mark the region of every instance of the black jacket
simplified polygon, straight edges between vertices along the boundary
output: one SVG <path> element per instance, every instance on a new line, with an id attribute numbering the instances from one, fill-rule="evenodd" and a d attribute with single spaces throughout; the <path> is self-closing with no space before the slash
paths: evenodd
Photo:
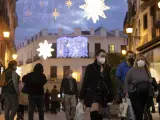
<path id="1" fill-rule="evenodd" d="M 77 87 L 77 83 L 75 79 L 73 77 L 71 80 L 73 84 L 73 89 L 71 92 L 70 87 L 69 78 L 65 78 L 63 79 L 62 79 L 60 91 L 61 96 L 62 98 L 62 93 L 69 95 L 76 95 L 77 97 L 77 90 L 78 92 Z"/>
<path id="2" fill-rule="evenodd" d="M 43 95 L 44 93 L 44 88 L 43 88 L 45 84 L 47 81 L 46 76 L 42 73 L 41 73 L 32 72 L 28 74 L 23 77 L 22 80 L 25 84 L 24 87 L 27 87 L 24 89 L 27 89 L 27 93 L 31 95 Z"/>
<path id="3" fill-rule="evenodd" d="M 83 82 L 82 87 L 81 89 L 79 98 L 82 100 L 84 100 L 84 104 L 88 107 L 91 107 L 91 105 L 96 94 L 96 89 L 98 85 L 98 82 L 100 78 L 100 65 L 97 64 L 97 62 L 94 62 L 94 63 L 87 66 Z M 114 98 L 112 84 L 110 76 L 110 70 L 111 70 L 109 66 L 106 66 L 104 69 L 104 75 L 105 81 L 104 79 L 106 86 L 107 84 L 108 91 L 102 91 L 109 94 L 104 94 L 106 95 L 105 97 L 107 98 L 106 103 L 109 102 L 113 101 L 113 96 Z"/>

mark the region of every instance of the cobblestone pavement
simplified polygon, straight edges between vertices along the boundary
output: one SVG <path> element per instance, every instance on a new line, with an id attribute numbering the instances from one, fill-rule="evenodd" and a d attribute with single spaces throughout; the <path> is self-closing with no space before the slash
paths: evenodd
<path id="1" fill-rule="evenodd" d="M 45 116 L 45 120 L 67 120 L 65 118 L 65 114 L 62 112 L 58 113 L 57 115 L 47 114 Z M 154 113 L 156 114 L 153 114 L 153 118 L 155 118 L 152 120 L 160 120 L 160 115 L 159 117 L 158 113 Z M 85 118 L 85 120 L 89 120 L 89 115 L 90 114 L 86 113 Z M 34 120 L 40 120 L 38 118 L 38 114 L 36 112 Z M 0 115 L 0 120 L 4 120 L 4 119 L 3 115 Z M 27 115 L 25 115 L 25 119 L 23 120 L 28 120 L 27 117 Z M 113 118 L 115 119 L 110 119 L 113 120 L 120 120 L 117 118 Z M 103 119 L 106 120 L 108 119 Z"/>

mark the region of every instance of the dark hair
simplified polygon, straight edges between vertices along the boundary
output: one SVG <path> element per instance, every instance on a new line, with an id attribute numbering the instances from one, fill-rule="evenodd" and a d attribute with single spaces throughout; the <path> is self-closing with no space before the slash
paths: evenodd
<path id="1" fill-rule="evenodd" d="M 56 84 L 55 86 L 54 84 L 54 88 L 57 88 Z"/>
<path id="2" fill-rule="evenodd" d="M 14 68 L 12 67 L 17 66 L 17 61 L 13 60 L 8 63 L 8 68 Z"/>
<path id="3" fill-rule="evenodd" d="M 134 54 L 136 54 L 132 51 L 127 51 L 126 55 L 130 54 L 128 53 Z"/>
<path id="4" fill-rule="evenodd" d="M 95 57 L 97 57 L 101 52 L 106 53 L 106 51 L 102 49 L 101 49 L 97 51 L 96 52 Z"/>
<path id="5" fill-rule="evenodd" d="M 36 64 L 33 70 L 34 72 L 43 73 L 44 69 L 43 70 L 43 65 L 39 63 L 37 64 Z"/>

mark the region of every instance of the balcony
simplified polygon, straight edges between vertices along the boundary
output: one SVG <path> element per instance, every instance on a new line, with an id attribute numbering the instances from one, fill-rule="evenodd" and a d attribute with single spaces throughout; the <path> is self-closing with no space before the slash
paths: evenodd
<path id="1" fill-rule="evenodd" d="M 26 64 L 32 63 L 32 59 L 30 57 L 28 60 L 27 58 Z"/>
<path id="2" fill-rule="evenodd" d="M 23 61 L 18 61 L 18 66 L 22 66 L 23 65 Z"/>
<path id="3" fill-rule="evenodd" d="M 35 57 L 34 55 L 33 61 L 41 60 L 40 59 L 40 58 L 37 54 Z"/>
<path id="4" fill-rule="evenodd" d="M 156 19 L 155 26 L 156 28 L 160 28 L 160 10 L 159 10 L 157 11 L 156 12 Z"/>

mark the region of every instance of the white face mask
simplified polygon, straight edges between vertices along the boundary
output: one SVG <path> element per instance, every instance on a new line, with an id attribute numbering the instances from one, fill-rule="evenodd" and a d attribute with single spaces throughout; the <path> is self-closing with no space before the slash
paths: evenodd
<path id="1" fill-rule="evenodd" d="M 144 67 L 145 65 L 145 61 L 143 60 L 139 60 L 137 63 L 138 67 Z"/>
<path id="2" fill-rule="evenodd" d="M 105 62 L 105 58 L 99 58 L 99 61 L 98 59 L 99 63 L 104 64 Z"/>

